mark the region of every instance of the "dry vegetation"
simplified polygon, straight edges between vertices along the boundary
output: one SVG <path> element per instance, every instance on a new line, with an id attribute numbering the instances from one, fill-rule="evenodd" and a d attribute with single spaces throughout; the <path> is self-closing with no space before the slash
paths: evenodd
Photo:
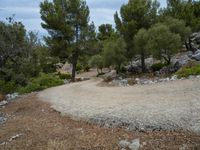
<path id="1" fill-rule="evenodd" d="M 36 97 L 34 93 L 29 95 L 25 96 L 8 105 L 4 108 L 0 108 L 0 111 L 7 114 L 8 120 L 5 124 L 0 126 L 0 145 L 0 149 L 19 150 L 46 150 L 105 150 L 115 150 L 120 149 L 118 145 L 119 141 L 125 139 L 130 139 L 140 138 L 141 143 L 146 142 L 146 145 L 140 148 L 145 150 L 158 149 L 166 149 L 175 150 L 185 146 L 183 144 L 187 145 L 187 149 L 192 149 L 200 143 L 200 135 L 196 134 L 180 132 L 175 133 L 169 132 L 152 132 L 146 133 L 132 132 L 117 128 L 111 129 L 106 128 L 84 122 L 79 121 L 75 121 L 67 117 L 63 117 L 57 112 L 52 109 L 49 104 L 39 101 Z M 20 137 L 8 142 L 10 138 L 18 134 L 22 134 Z M 1 144 L 2 142 L 7 142 L 7 144 Z"/>

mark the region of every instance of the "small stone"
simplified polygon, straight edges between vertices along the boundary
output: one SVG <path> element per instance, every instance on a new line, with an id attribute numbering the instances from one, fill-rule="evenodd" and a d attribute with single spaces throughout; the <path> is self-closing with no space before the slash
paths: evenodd
<path id="1" fill-rule="evenodd" d="M 192 75 L 191 75 L 187 78 L 192 79 L 196 78 Z"/>
<path id="2" fill-rule="evenodd" d="M 141 127 L 139 131 L 141 132 L 145 132 L 146 131 L 145 128 Z"/>
<path id="3" fill-rule="evenodd" d="M 5 101 L 0 102 L 0 106 L 6 106 L 4 105 L 8 104 L 8 102 L 4 100 Z"/>
<path id="4" fill-rule="evenodd" d="M 186 150 L 187 149 L 187 145 L 185 144 L 183 144 L 180 149 L 181 150 Z"/>
<path id="5" fill-rule="evenodd" d="M 123 148 L 127 148 L 131 143 L 126 140 L 121 140 L 119 143 L 120 147 Z"/>
<path id="6" fill-rule="evenodd" d="M 22 134 L 18 134 L 14 136 L 9 139 L 9 143 L 10 142 L 20 137 L 21 135 L 22 137 Z"/>
<path id="7" fill-rule="evenodd" d="M 142 145 L 145 146 L 148 144 L 145 142 L 143 142 Z"/>
<path id="8" fill-rule="evenodd" d="M 134 139 L 136 140 L 133 140 L 131 144 L 128 146 L 130 150 L 139 150 L 140 146 L 140 140 L 138 139 Z"/>
<path id="9" fill-rule="evenodd" d="M 7 120 L 8 119 L 4 117 L 0 117 L 0 125 L 4 124 Z"/>
<path id="10" fill-rule="evenodd" d="M 13 100 L 19 96 L 19 94 L 18 93 L 14 93 L 12 94 L 8 94 L 6 95 L 6 99 L 9 101 Z"/>
<path id="11" fill-rule="evenodd" d="M 4 124 L 7 120 L 8 119 L 4 117 L 6 116 L 2 113 L 0 113 L 0 125 Z"/>
<path id="12" fill-rule="evenodd" d="M 171 78 L 172 81 L 174 81 L 178 79 L 177 75 L 173 75 Z"/>

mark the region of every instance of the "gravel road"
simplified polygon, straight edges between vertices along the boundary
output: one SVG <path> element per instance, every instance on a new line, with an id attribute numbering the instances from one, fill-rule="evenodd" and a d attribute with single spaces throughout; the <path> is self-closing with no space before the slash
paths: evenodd
<path id="1" fill-rule="evenodd" d="M 159 83 L 152 85 L 138 85 L 130 87 L 100 87 L 96 86 L 99 80 L 95 79 L 90 80 L 48 89 L 38 93 L 38 97 L 43 100 L 51 103 L 53 108 L 65 115 L 69 115 L 75 119 L 83 119 L 87 121 L 94 122 L 109 127 L 118 126 L 122 126 L 131 130 L 139 130 L 143 131 L 150 130 L 152 131 L 157 130 L 168 130 L 172 131 L 177 130 L 187 130 L 195 132 L 200 132 L 200 79 L 193 79 L 173 81 L 165 83 Z"/>

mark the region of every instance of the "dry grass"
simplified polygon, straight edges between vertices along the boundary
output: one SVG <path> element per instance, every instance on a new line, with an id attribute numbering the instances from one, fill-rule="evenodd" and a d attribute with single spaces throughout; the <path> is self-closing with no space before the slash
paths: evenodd
<path id="1" fill-rule="evenodd" d="M 118 128 L 110 129 L 87 123 L 87 122 L 74 121 L 68 117 L 63 117 L 57 112 L 50 108 L 49 104 L 39 101 L 35 95 L 36 94 L 31 94 L 18 99 L 18 100 L 10 104 L 4 108 L 0 108 L 0 111 L 8 115 L 8 120 L 6 124 L 0 126 L 0 144 L 9 140 L 13 136 L 17 134 L 23 134 L 19 138 L 0 146 L 0 149 L 5 150 L 116 150 L 120 149 L 118 145 L 120 139 L 130 139 L 140 138 L 141 142 L 146 142 L 147 145 L 140 149 L 142 150 L 150 150 L 157 149 L 176 150 L 182 147 L 184 144 L 187 145 L 186 149 L 192 149 L 200 143 L 200 135 L 196 134 L 180 132 L 179 133 L 173 132 L 151 132 L 147 133 L 131 132 Z"/>

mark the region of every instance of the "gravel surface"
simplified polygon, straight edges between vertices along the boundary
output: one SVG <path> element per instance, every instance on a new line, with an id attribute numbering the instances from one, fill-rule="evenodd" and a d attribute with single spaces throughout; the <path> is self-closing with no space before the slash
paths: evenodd
<path id="1" fill-rule="evenodd" d="M 165 83 L 160 83 L 152 85 L 138 85 L 131 87 L 100 87 L 96 86 L 100 81 L 96 79 L 93 79 L 88 81 L 66 85 L 45 90 L 38 94 L 39 98 L 43 100 L 51 103 L 53 108 L 65 115 L 69 115 L 75 119 L 83 119 L 87 121 L 93 122 L 110 127 L 120 126 L 133 130 L 147 131 L 162 130 L 172 131 L 177 130 L 186 130 L 196 132 L 200 132 L 200 79 L 193 79 L 178 81 L 173 81 Z"/>

